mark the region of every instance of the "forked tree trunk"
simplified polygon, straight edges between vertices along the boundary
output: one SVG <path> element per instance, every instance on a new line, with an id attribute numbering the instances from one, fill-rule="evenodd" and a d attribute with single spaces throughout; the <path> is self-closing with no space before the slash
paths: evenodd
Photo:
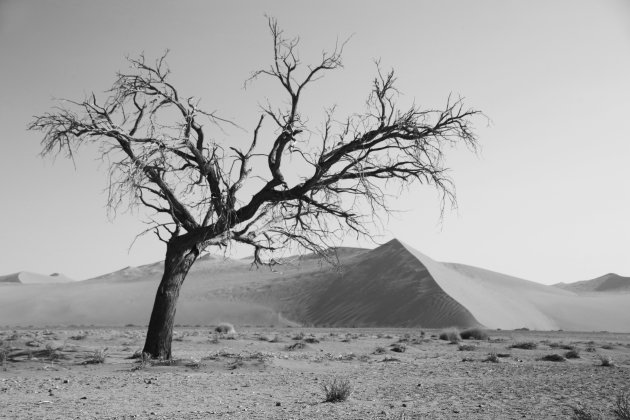
<path id="1" fill-rule="evenodd" d="M 190 268 L 198 256 L 197 250 L 182 246 L 171 240 L 167 246 L 164 270 L 161 282 L 157 291 L 151 316 L 143 352 L 149 354 L 152 358 L 171 360 L 171 346 L 176 307 L 180 289 Z"/>

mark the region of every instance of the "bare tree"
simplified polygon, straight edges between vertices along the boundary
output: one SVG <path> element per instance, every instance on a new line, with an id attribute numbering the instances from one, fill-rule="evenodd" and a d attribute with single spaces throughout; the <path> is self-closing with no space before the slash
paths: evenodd
<path id="1" fill-rule="evenodd" d="M 99 101 L 94 94 L 80 102 L 72 102 L 34 119 L 29 128 L 43 132 L 43 155 L 62 153 L 72 158 L 78 147 L 88 143 L 97 145 L 109 164 L 109 206 L 114 209 L 127 199 L 134 205 L 151 211 L 151 228 L 166 245 L 164 272 L 156 295 L 143 351 L 156 358 L 171 359 L 172 332 L 178 295 L 189 269 L 202 252 L 212 246 L 224 246 L 233 241 L 251 245 L 254 249 L 255 264 L 273 263 L 273 252 L 293 244 L 321 254 L 331 239 L 348 231 L 369 236 L 365 215 L 389 211 L 384 186 L 393 180 L 404 187 L 414 183 L 433 185 L 442 194 L 443 202 L 455 202 L 454 189 L 445 167 L 443 152 L 447 146 L 463 143 L 474 149 L 478 145 L 469 120 L 479 111 L 464 109 L 461 99 L 448 101 L 442 110 L 422 110 L 415 106 L 402 110 L 398 108 L 394 72 L 382 72 L 378 66 L 364 112 L 337 121 L 329 109 L 320 130 L 310 127 L 300 112 L 300 102 L 306 88 L 327 72 L 342 67 L 343 44 L 337 45 L 332 52 L 324 52 L 315 66 L 302 65 L 297 54 L 298 40 L 286 38 L 274 19 L 268 19 L 273 43 L 273 59 L 270 66 L 253 73 L 251 80 L 266 76 L 277 82 L 289 101 L 277 109 L 270 105 L 263 109 L 246 150 L 221 145 L 207 134 L 207 123 L 221 125 L 230 123 L 200 109 L 198 100 L 181 96 L 169 79 L 169 70 L 163 57 L 154 62 L 147 61 L 144 56 L 130 60 L 131 72 L 119 73 L 105 101 Z M 293 183 L 286 180 L 287 156 L 301 163 L 301 178 Z M 275 132 L 269 140 L 258 138 L 266 118 L 272 122 Z M 260 158 L 267 161 L 254 164 Z"/>

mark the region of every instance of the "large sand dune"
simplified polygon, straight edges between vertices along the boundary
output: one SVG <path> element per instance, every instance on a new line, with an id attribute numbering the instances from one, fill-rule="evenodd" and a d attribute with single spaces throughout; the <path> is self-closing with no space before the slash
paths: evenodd
<path id="1" fill-rule="evenodd" d="M 452 326 L 463 327 L 482 325 L 491 328 L 512 329 L 524 327 L 543 330 L 601 330 L 630 332 L 630 294 L 614 292 L 581 294 L 466 265 L 437 262 L 396 239 L 373 250 L 342 248 L 336 250 L 340 266 L 332 268 L 313 256 L 289 258 L 273 271 L 267 268 L 253 269 L 248 262 L 207 255 L 198 260 L 191 270 L 182 289 L 175 323 L 191 325 L 206 325 L 226 321 L 238 324 L 279 326 L 295 323 L 319 326 L 393 326 L 438 328 Z M 148 321 L 154 295 L 164 266 L 159 262 L 138 267 L 130 267 L 86 281 L 56 284 L 20 274 L 0 277 L 0 314 L 0 325 L 145 325 Z"/>

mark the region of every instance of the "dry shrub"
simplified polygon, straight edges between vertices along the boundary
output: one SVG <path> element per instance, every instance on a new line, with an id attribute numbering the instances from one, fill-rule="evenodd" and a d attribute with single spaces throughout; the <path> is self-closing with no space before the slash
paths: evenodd
<path id="1" fill-rule="evenodd" d="M 307 343 L 314 344 L 316 344 L 320 342 L 316 337 L 310 336 L 309 337 L 305 337 L 303 341 Z"/>
<path id="2" fill-rule="evenodd" d="M 561 343 L 555 342 L 554 342 L 547 344 L 552 348 L 558 348 L 568 350 L 574 350 L 576 346 L 567 344 Z"/>
<path id="3" fill-rule="evenodd" d="M 484 362 L 499 363 L 500 361 L 500 360 L 497 354 L 493 352 L 489 354 L 483 361 Z"/>
<path id="4" fill-rule="evenodd" d="M 458 348 L 459 351 L 472 351 L 476 350 L 477 347 L 473 345 L 469 344 L 462 344 L 464 345 L 460 345 Z"/>
<path id="5" fill-rule="evenodd" d="M 439 339 L 443 340 L 448 341 L 453 344 L 458 342 L 461 341 L 461 337 L 459 331 L 456 329 L 449 329 L 442 331 L 439 335 Z"/>
<path id="6" fill-rule="evenodd" d="M 611 357 L 607 355 L 599 355 L 600 363 L 601 361 L 601 366 L 610 367 L 614 366 L 614 363 Z"/>
<path id="7" fill-rule="evenodd" d="M 286 345 L 286 350 L 291 351 L 303 349 L 307 346 L 306 345 L 304 342 L 299 341 L 287 346 Z"/>
<path id="8" fill-rule="evenodd" d="M 593 412 L 582 406 L 576 407 L 571 407 L 573 411 L 571 418 L 573 420 L 603 420 L 602 416 L 598 413 Z"/>
<path id="9" fill-rule="evenodd" d="M 325 395 L 325 402 L 329 402 L 334 403 L 346 401 L 350 395 L 352 391 L 352 387 L 350 382 L 348 379 L 335 377 L 331 381 L 330 379 L 326 381 L 322 384 L 322 389 Z"/>
<path id="10" fill-rule="evenodd" d="M 575 359 L 580 358 L 580 352 L 578 348 L 570 350 L 569 351 L 565 353 L 564 357 L 568 359 Z"/>
<path id="11" fill-rule="evenodd" d="M 400 343 L 395 343 L 390 345 L 391 349 L 391 351 L 400 353 L 404 353 L 406 351 L 406 347 L 404 344 Z"/>
<path id="12" fill-rule="evenodd" d="M 103 349 L 99 349 L 95 350 L 87 357 L 85 361 L 81 363 L 85 365 L 90 364 L 101 364 L 105 362 L 106 358 L 106 351 L 109 349 L 107 348 Z"/>
<path id="13" fill-rule="evenodd" d="M 478 327 L 473 327 L 475 328 L 469 328 L 461 332 L 460 333 L 461 338 L 465 340 L 468 339 L 482 340 L 486 340 L 490 337 L 489 336 L 486 330 Z"/>
<path id="14" fill-rule="evenodd" d="M 559 354 L 549 354 L 549 355 L 542 356 L 540 360 L 545 361 L 561 362 L 566 361 L 566 358 L 563 356 Z"/>
<path id="15" fill-rule="evenodd" d="M 531 342 L 518 342 L 513 344 L 508 347 L 510 348 L 515 348 L 528 350 L 532 350 L 537 348 L 539 344 L 529 341 Z"/>
<path id="16" fill-rule="evenodd" d="M 623 393 L 617 397 L 615 408 L 614 407 L 613 411 L 616 416 L 618 420 L 630 420 L 630 395 Z"/>
<path id="17" fill-rule="evenodd" d="M 216 333 L 227 334 L 234 334 L 236 333 L 235 329 L 233 325 L 229 323 L 221 323 L 213 329 Z"/>
<path id="18" fill-rule="evenodd" d="M 377 346 L 373 353 L 374 354 L 382 354 L 387 352 L 386 348 L 381 346 Z"/>

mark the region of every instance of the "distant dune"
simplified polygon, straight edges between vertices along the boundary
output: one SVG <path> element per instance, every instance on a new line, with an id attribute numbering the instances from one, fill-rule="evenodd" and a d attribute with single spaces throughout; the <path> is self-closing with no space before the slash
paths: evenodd
<path id="1" fill-rule="evenodd" d="M 630 332 L 630 293 L 623 292 L 627 279 L 614 275 L 558 287 L 548 286 L 479 268 L 453 263 L 441 263 L 394 239 L 376 249 L 340 248 L 335 250 L 339 265 L 333 268 L 312 255 L 287 258 L 273 270 L 267 268 L 253 269 L 248 261 L 230 259 L 212 255 L 204 255 L 193 266 L 182 288 L 175 323 L 190 325 L 210 325 L 225 321 L 243 325 L 265 326 L 306 325 L 320 326 L 419 327 L 430 328 L 484 326 L 490 328 L 513 329 L 525 327 L 532 329 Z M 82 282 L 66 282 L 64 276 L 43 276 L 24 272 L 0 277 L 0 324 L 14 326 L 73 325 L 147 325 L 155 292 L 162 274 L 163 264 L 158 262 L 138 267 L 130 267 Z M 589 293 L 574 290 L 578 285 Z"/>
<path id="2" fill-rule="evenodd" d="M 591 280 L 580 281 L 572 283 L 560 283 L 553 285 L 557 287 L 578 293 L 600 292 L 607 293 L 630 292 L 630 277 L 624 277 L 614 273 L 610 273 Z"/>
<path id="3" fill-rule="evenodd" d="M 33 284 L 40 284 L 63 283 L 72 282 L 75 281 L 59 273 L 54 273 L 50 275 L 45 275 L 24 271 L 2 276 L 0 276 L 0 283 L 10 283 Z"/>

